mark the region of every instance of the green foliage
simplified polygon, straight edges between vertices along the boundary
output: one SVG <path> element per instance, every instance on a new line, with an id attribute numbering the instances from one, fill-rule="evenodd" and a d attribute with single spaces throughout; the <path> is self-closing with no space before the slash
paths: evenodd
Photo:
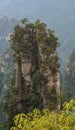
<path id="1" fill-rule="evenodd" d="M 74 112 L 75 112 L 75 100 L 74 99 L 70 99 L 72 100 L 68 103 L 64 103 L 64 110 L 65 110 L 67 114 Z"/>
<path id="2" fill-rule="evenodd" d="M 50 98 L 49 104 L 50 105 L 48 105 L 50 110 L 52 110 L 56 109 L 57 99 L 56 90 L 54 86 L 50 91 L 49 93 L 48 91 L 49 100 Z"/>
<path id="3" fill-rule="evenodd" d="M 6 130 L 10 129 L 9 128 L 12 124 L 12 119 L 16 113 L 15 104 L 13 98 L 12 92 L 9 88 L 9 93 L 7 90 L 5 97 L 6 98 L 3 105 L 3 110 L 6 116 L 5 117 L 6 120 L 4 124 L 4 128 L 6 128 Z"/>
<path id="4" fill-rule="evenodd" d="M 34 89 L 37 89 L 35 88 L 40 89 L 38 88 L 42 86 L 43 85 L 44 85 L 48 83 L 48 80 L 46 76 L 45 77 L 43 73 L 41 73 L 38 69 L 35 73 L 34 71 L 34 75 L 33 73 L 32 78 Z"/>
<path id="5" fill-rule="evenodd" d="M 27 95 L 27 97 L 23 102 L 24 107 L 25 105 L 25 113 L 27 113 L 35 109 L 35 108 L 39 108 L 41 111 L 43 108 L 43 100 L 40 93 L 36 92 L 37 91 L 32 91 L 28 97 Z"/>
<path id="6" fill-rule="evenodd" d="M 0 130 L 2 130 L 3 127 L 1 123 L 0 124 Z"/>
<path id="7" fill-rule="evenodd" d="M 54 130 L 75 130 L 75 100 L 71 100 L 70 103 L 65 103 L 63 111 L 62 111 L 58 114 L 57 114 L 54 112 L 49 112 L 49 110 L 45 109 L 47 110 L 43 110 L 42 115 L 41 112 L 37 109 L 33 110 L 33 112 L 32 113 L 24 114 L 23 113 L 21 114 L 16 115 L 13 120 L 14 120 L 14 126 L 9 130 L 20 130 L 18 129 L 23 130 L 51 130 L 49 129 Z M 68 110 L 68 114 L 67 112 Z"/>
<path id="8" fill-rule="evenodd" d="M 30 23 L 26 18 L 20 21 L 22 22 L 16 26 L 14 30 L 14 33 L 11 37 L 11 47 L 13 50 L 14 55 L 16 60 L 18 60 L 18 58 L 24 58 L 22 57 L 29 59 L 29 60 L 34 59 L 36 65 L 36 69 L 40 68 L 44 70 L 44 72 L 47 67 L 49 67 L 52 71 L 54 73 L 56 73 L 57 69 L 58 71 L 59 66 L 58 61 L 58 57 L 56 53 L 56 48 L 59 46 L 58 39 L 54 34 L 54 32 L 52 30 L 48 29 L 45 23 L 40 22 L 40 20 L 35 21 L 35 23 Z"/>
<path id="9" fill-rule="evenodd" d="M 29 53 L 30 52 L 32 51 L 32 44 L 34 35 L 33 37 L 32 32 L 32 26 L 30 26 L 30 23 L 24 22 L 26 20 L 21 20 L 21 24 L 17 24 L 19 25 L 15 26 L 14 31 L 14 33 L 11 37 L 11 48 L 13 49 L 14 53 L 15 59 L 18 60 L 18 58 L 25 57 L 29 57 L 30 56 Z"/>

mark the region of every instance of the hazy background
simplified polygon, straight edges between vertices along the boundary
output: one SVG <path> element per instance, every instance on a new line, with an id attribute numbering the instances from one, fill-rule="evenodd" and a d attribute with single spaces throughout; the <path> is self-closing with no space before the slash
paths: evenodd
<path id="1" fill-rule="evenodd" d="M 19 20 L 25 17 L 32 21 L 39 19 L 46 23 L 49 27 L 50 28 L 55 31 L 56 34 L 59 38 L 60 44 L 61 42 L 61 46 L 58 50 L 61 58 L 65 62 L 67 61 L 69 56 L 72 51 L 73 48 L 75 48 L 75 0 L 4 0 L 0 0 L 0 15 L 3 16 L 7 16 L 8 18 L 9 19 L 14 18 Z"/>

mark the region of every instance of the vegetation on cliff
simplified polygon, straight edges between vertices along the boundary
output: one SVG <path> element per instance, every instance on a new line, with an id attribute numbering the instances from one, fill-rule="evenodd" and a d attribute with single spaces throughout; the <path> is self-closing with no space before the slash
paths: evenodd
<path id="1" fill-rule="evenodd" d="M 41 22 L 38 20 L 34 23 L 29 22 L 26 18 L 22 20 L 21 21 L 18 25 L 16 25 L 14 29 L 14 33 L 12 34 L 10 39 L 11 45 L 11 47 L 13 51 L 14 60 L 15 64 L 15 74 L 14 78 L 13 78 L 8 92 L 6 96 L 6 99 L 4 107 L 4 111 L 6 111 L 6 120 L 7 120 L 6 124 L 6 128 L 9 129 L 12 124 L 12 120 L 15 115 L 19 113 L 27 113 L 37 108 L 39 108 L 41 112 L 44 108 L 47 108 L 52 111 L 52 110 L 56 110 L 58 113 L 60 110 L 60 75 L 59 68 L 58 55 L 56 50 L 59 45 L 58 40 L 59 39 L 55 36 L 53 31 L 47 28 L 46 24 Z"/>
<path id="2" fill-rule="evenodd" d="M 14 57 L 15 55 L 15 60 L 17 65 L 16 70 L 16 79 L 15 83 L 16 85 L 15 87 L 17 92 L 16 94 L 16 98 L 18 110 L 20 109 L 20 107 L 25 109 L 24 103 L 25 99 L 30 95 L 33 90 L 34 92 L 39 93 L 42 99 L 42 104 L 44 108 L 46 107 L 50 108 L 49 107 L 50 98 L 49 97 L 51 89 L 55 88 L 55 93 L 57 96 L 61 96 L 59 95 L 60 93 L 60 86 L 57 85 L 60 80 L 58 76 L 59 71 L 58 54 L 57 56 L 56 48 L 59 46 L 58 39 L 53 33 L 54 32 L 49 29 L 48 29 L 45 23 L 41 23 L 40 20 L 38 20 L 34 23 L 30 23 L 27 19 L 23 19 L 20 24 L 18 24 L 15 28 L 14 33 L 11 37 L 11 48 L 13 49 Z M 27 73 L 26 70 L 24 69 L 28 69 Z M 52 78 L 52 82 L 51 80 L 50 78 Z M 29 65 L 29 70 L 28 68 Z M 35 105 L 34 107 L 36 107 Z M 51 100 L 52 102 L 52 99 Z M 23 100 L 23 103 L 22 102 Z"/>

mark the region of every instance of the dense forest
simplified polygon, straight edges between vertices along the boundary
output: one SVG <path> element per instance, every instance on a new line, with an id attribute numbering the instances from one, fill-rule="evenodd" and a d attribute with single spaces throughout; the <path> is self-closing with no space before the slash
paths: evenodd
<path id="1" fill-rule="evenodd" d="M 54 33 L 54 31 L 48 28 L 47 25 L 39 20 L 37 20 L 33 23 L 24 18 L 24 19 L 19 22 L 14 28 L 13 32 L 10 36 L 9 43 L 10 41 L 10 46 L 2 56 L 0 67 L 0 110 L 1 130 L 34 130 L 57 130 L 55 129 L 62 130 L 75 130 L 75 97 L 75 90 L 74 86 L 75 82 L 75 72 L 74 74 L 75 66 L 74 68 L 75 62 L 75 50 L 73 50 L 65 69 L 64 75 L 62 78 L 60 70 L 61 63 L 60 65 L 59 61 L 59 56 L 57 52 L 57 49 L 60 45 L 58 39 Z M 65 103 L 68 102 L 70 103 Z"/>

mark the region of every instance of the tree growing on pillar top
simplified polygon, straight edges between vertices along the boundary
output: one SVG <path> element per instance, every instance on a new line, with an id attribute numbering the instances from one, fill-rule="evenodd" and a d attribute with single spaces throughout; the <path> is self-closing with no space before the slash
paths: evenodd
<path id="1" fill-rule="evenodd" d="M 29 22 L 26 18 L 22 20 L 21 21 L 21 22 L 15 27 L 13 35 L 11 37 L 11 47 L 13 50 L 13 54 L 15 58 L 16 70 L 15 89 L 15 101 L 18 112 L 23 111 L 28 112 L 28 111 L 40 106 L 41 106 L 42 103 L 42 107 L 39 108 L 41 109 L 44 107 L 44 108 L 55 109 L 60 110 L 60 98 L 59 100 L 60 94 L 60 74 L 59 69 L 58 56 L 56 50 L 59 45 L 58 38 L 55 36 L 53 31 L 47 28 L 46 24 L 41 22 L 38 20 L 34 23 Z M 31 100 L 31 96 L 33 101 L 33 96 L 34 95 L 37 93 L 37 95 L 40 95 L 41 99 L 38 105 L 32 101 Z M 51 106 L 50 107 L 51 103 L 53 105 L 53 101 L 57 105 Z M 32 107 L 33 105 L 32 109 L 29 109 L 31 105 Z M 56 98 L 53 96 L 50 95 L 56 95 Z M 53 87 L 55 89 L 52 91 Z M 39 100 L 38 99 L 38 98 L 34 98 L 35 99 Z M 55 93 L 50 93 L 53 92 Z M 29 102 L 30 104 L 27 103 Z M 57 106 L 56 108 L 54 107 Z"/>

